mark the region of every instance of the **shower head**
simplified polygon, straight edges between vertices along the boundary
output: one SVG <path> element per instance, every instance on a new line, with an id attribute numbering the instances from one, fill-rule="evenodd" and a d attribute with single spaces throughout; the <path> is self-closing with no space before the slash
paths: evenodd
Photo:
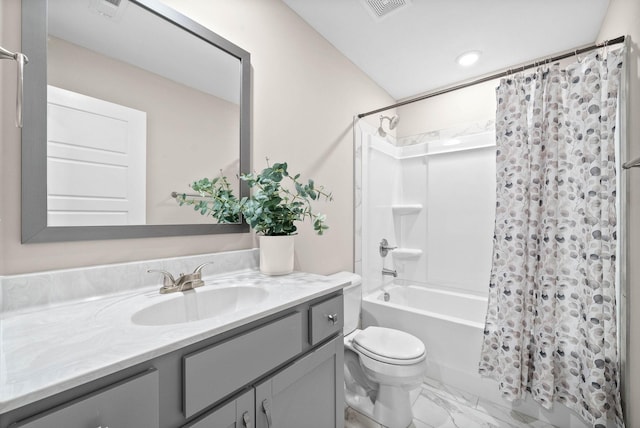
<path id="1" fill-rule="evenodd" d="M 395 115 L 391 117 L 381 115 L 380 118 L 380 125 L 378 129 L 378 132 L 381 137 L 385 137 L 387 133 L 383 128 L 383 122 L 385 119 L 389 121 L 389 130 L 393 130 L 397 125 L 399 121 L 399 116 Z"/>

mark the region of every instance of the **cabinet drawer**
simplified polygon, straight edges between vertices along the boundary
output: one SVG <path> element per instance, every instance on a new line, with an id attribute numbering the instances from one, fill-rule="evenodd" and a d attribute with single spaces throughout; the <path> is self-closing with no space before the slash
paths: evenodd
<path id="1" fill-rule="evenodd" d="M 57 427 L 74 428 L 97 427 L 120 427 L 157 428 L 159 424 L 159 379 L 158 372 L 154 369 L 139 375 L 98 391 L 88 396 L 58 407 L 14 425 L 15 428 L 48 428 Z"/>
<path id="2" fill-rule="evenodd" d="M 298 311 L 292 314 L 216 345 L 186 356 L 183 361 L 184 379 L 184 388 L 183 405 L 185 416 L 190 417 L 283 363 L 299 354 L 302 350 L 302 316 Z"/>
<path id="3" fill-rule="evenodd" d="M 309 341 L 311 345 L 315 345 L 335 333 L 342 330 L 343 324 L 343 296 L 339 295 L 319 303 L 310 306 L 309 315 Z"/>

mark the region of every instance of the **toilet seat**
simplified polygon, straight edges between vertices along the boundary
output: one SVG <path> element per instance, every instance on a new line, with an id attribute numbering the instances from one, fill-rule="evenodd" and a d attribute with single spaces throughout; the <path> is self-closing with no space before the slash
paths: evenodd
<path id="1" fill-rule="evenodd" d="M 395 365 L 410 365 L 418 363 L 426 359 L 425 345 L 419 339 L 408 333 L 398 330 L 381 327 L 371 326 L 358 333 L 353 339 L 353 345 L 354 349 L 370 358 L 383 363 Z"/>

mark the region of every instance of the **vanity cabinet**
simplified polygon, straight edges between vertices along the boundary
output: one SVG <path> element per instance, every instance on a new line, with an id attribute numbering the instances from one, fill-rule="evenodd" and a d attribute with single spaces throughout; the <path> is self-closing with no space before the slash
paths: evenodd
<path id="1" fill-rule="evenodd" d="M 251 331 L 184 357 L 184 412 L 186 417 L 190 417 L 223 398 L 231 391 L 236 390 L 299 354 L 302 350 L 302 313 L 296 312 Z"/>
<path id="2" fill-rule="evenodd" d="M 261 383 L 255 387 L 256 421 L 256 428 L 294 428 L 298 427 L 317 428 L 342 427 L 344 417 L 342 404 L 343 374 L 343 338 L 339 336 Z"/>
<path id="3" fill-rule="evenodd" d="M 0 428 L 288 428 L 338 428 L 343 426 L 343 358 L 342 319 L 343 297 L 341 292 L 333 292 L 216 335 L 48 398 L 0 415 Z"/>
<path id="4" fill-rule="evenodd" d="M 342 391 L 343 337 L 339 336 L 275 373 L 235 398 L 221 405 L 182 428 L 297 428 L 333 428 L 342 427 L 343 419 L 342 394 L 335 391 Z"/>
<path id="5" fill-rule="evenodd" d="M 309 310 L 309 344 L 315 345 L 333 335 L 342 332 L 343 324 L 342 315 L 343 317 L 343 296 L 339 295 L 314 304 L 310 305 Z"/>
<path id="6" fill-rule="evenodd" d="M 151 370 L 96 392 L 87 397 L 83 397 L 58 407 L 12 426 L 16 428 L 46 428 L 63 427 L 67 428 L 82 427 L 120 427 L 157 428 L 159 424 L 159 379 L 157 370 Z"/>
<path id="7" fill-rule="evenodd" d="M 243 393 L 238 397 L 217 408 L 211 412 L 184 426 L 181 428 L 251 428 L 255 427 L 255 401 L 254 390 L 252 389 Z"/>

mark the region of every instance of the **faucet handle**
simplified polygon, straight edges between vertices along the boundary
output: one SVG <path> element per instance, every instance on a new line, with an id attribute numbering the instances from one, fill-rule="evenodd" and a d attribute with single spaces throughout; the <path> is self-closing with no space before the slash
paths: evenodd
<path id="1" fill-rule="evenodd" d="M 383 238 L 380 243 L 379 246 L 379 252 L 381 257 L 386 257 L 389 251 L 393 250 L 397 248 L 397 246 L 390 246 L 387 240 L 388 239 Z"/>
<path id="2" fill-rule="evenodd" d="M 207 262 L 203 263 L 197 267 L 196 268 L 193 273 L 194 275 L 196 274 L 201 275 L 201 272 L 204 266 L 214 264 L 214 262 Z"/>
<path id="3" fill-rule="evenodd" d="M 170 272 L 163 270 L 158 270 L 153 269 L 146 271 L 149 273 L 159 273 L 163 274 L 163 287 L 166 288 L 170 287 L 174 287 L 176 286 L 176 282 L 173 276 Z"/>

